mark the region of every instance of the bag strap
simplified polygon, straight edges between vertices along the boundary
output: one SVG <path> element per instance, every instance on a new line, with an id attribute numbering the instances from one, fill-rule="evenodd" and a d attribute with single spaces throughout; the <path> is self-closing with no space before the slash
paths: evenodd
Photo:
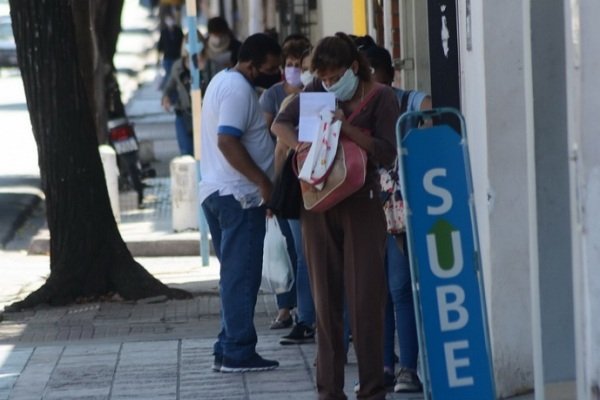
<path id="1" fill-rule="evenodd" d="M 400 113 L 401 115 L 405 113 L 407 111 L 408 107 L 408 103 L 410 96 L 413 91 L 411 90 L 404 90 L 400 99 Z M 389 171 L 391 175 L 395 182 L 399 182 L 398 170 L 399 156 L 398 156 L 395 161 L 394 167 Z"/>
<path id="2" fill-rule="evenodd" d="M 400 113 L 402 114 L 406 112 L 408 108 L 408 102 L 410 95 L 413 91 L 411 90 L 405 90 L 407 91 L 403 91 L 403 93 L 401 97 L 400 106 Z"/>
<path id="3" fill-rule="evenodd" d="M 375 88 L 369 92 L 365 98 L 362 101 L 354 110 L 350 116 L 347 119 L 348 122 L 351 122 L 365 107 L 374 97 L 377 94 L 381 91 L 384 86 L 383 84 L 375 83 Z"/>

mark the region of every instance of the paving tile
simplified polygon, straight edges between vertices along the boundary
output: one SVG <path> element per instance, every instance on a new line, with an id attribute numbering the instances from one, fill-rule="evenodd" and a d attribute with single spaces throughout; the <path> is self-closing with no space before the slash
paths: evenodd
<path id="1" fill-rule="evenodd" d="M 27 399 L 42 398 L 47 383 L 57 363 L 61 356 L 64 349 L 62 346 L 51 346 L 49 347 L 36 347 L 28 361 L 25 368 L 21 373 L 13 387 L 10 398 L 13 399 Z"/>
<path id="2" fill-rule="evenodd" d="M 11 392 L 17 380 L 24 369 L 34 349 L 32 348 L 22 348 L 18 349 L 11 346 L 0 346 L 0 400 L 8 399 Z"/>

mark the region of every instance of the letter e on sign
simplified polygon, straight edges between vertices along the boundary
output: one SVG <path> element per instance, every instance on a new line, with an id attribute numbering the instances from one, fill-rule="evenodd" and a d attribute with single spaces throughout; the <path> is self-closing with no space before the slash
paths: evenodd
<path id="1" fill-rule="evenodd" d="M 467 340 L 461 340 L 463 341 L 448 342 L 444 344 L 444 349 L 449 387 L 470 386 L 474 384 L 474 380 L 472 376 L 458 377 L 458 368 L 471 366 L 469 358 L 457 358 L 455 352 L 458 350 L 469 349 L 469 344 Z"/>

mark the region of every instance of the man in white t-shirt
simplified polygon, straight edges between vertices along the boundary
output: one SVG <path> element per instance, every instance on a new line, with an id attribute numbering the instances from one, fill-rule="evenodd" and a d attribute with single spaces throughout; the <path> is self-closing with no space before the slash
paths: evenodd
<path id="1" fill-rule="evenodd" d="M 263 359 L 256 351 L 257 336 L 253 321 L 254 311 L 261 280 L 263 242 L 265 233 L 265 204 L 270 200 L 272 189 L 274 146 L 264 119 L 253 83 L 263 75 L 273 74 L 279 70 L 281 49 L 275 40 L 263 34 L 255 34 L 246 39 L 239 50 L 238 63 L 232 68 L 220 72 L 209 83 L 204 97 L 201 130 L 201 168 L 200 199 L 210 230 L 215 251 L 221 265 L 220 274 L 220 295 L 222 306 L 221 329 L 214 347 L 214 370 L 222 372 L 242 372 L 272 370 L 280 364 L 276 361 Z"/>

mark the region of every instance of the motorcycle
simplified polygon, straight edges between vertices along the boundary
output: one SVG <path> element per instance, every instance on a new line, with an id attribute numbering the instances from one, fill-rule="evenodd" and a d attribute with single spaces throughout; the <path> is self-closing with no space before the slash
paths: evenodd
<path id="1" fill-rule="evenodd" d="M 146 185 L 141 181 L 146 178 L 155 176 L 155 171 L 150 168 L 142 168 L 138 154 L 139 146 L 133 124 L 125 117 L 110 119 L 107 124 L 109 144 L 113 147 L 117 155 L 117 162 L 119 169 L 119 191 L 129 190 L 133 188 L 137 193 L 137 198 L 138 208 L 143 208 L 143 190 Z"/>

